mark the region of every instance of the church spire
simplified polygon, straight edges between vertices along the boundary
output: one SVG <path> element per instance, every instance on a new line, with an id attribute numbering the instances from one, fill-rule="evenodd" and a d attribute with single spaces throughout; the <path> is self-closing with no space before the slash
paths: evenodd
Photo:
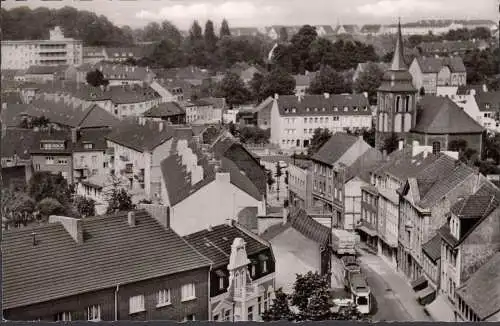
<path id="1" fill-rule="evenodd" d="M 399 18 L 398 23 L 397 39 L 396 46 L 394 52 L 391 68 L 391 70 L 395 71 L 402 70 L 407 70 L 407 67 L 404 61 L 403 42 L 400 19 Z"/>

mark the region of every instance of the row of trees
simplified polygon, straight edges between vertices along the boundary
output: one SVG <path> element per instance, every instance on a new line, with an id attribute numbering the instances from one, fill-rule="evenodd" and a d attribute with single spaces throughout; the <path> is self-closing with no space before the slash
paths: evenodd
<path id="1" fill-rule="evenodd" d="M 483 27 L 479 27 L 474 29 L 465 29 L 467 28 L 452 30 L 448 32 L 441 35 L 435 35 L 431 33 L 424 35 L 412 35 L 408 37 L 408 45 L 411 47 L 417 47 L 420 43 L 425 42 L 431 42 L 454 41 L 466 41 L 474 39 L 483 40 L 490 40 L 492 36 L 490 30 Z"/>
<path id="2" fill-rule="evenodd" d="M 90 216 L 94 216 L 96 213 L 94 200 L 81 196 L 76 196 L 74 186 L 68 183 L 66 179 L 60 174 L 53 174 L 49 172 L 35 172 L 31 178 L 27 186 L 19 185 L 13 183 L 8 187 L 2 188 L 2 215 L 6 220 L 7 227 L 15 227 L 26 226 L 34 222 L 44 223 L 48 221 L 50 215 L 63 215 L 78 218 Z M 133 208 L 132 202 L 129 194 L 122 188 L 117 187 L 117 183 L 113 183 L 108 193 L 106 194 L 108 203 L 108 213 L 116 211 L 125 211 Z"/>
<path id="3" fill-rule="evenodd" d="M 288 295 L 279 288 L 275 293 L 275 297 L 269 309 L 263 312 L 263 321 L 292 321 L 296 322 L 309 321 L 340 320 L 346 320 L 369 321 L 369 318 L 360 314 L 354 304 L 347 307 L 335 307 L 333 303 L 333 298 L 329 289 L 328 275 L 322 276 L 317 273 L 309 272 L 303 275 L 297 274 L 292 294 Z"/>

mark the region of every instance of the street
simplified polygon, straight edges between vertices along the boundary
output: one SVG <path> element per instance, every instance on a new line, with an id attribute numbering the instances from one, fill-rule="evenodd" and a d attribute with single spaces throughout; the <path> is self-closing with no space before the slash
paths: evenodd
<path id="1" fill-rule="evenodd" d="M 375 298 L 375 313 L 373 316 L 373 321 L 433 321 L 424 311 L 422 306 L 416 301 L 414 292 L 403 276 L 393 269 L 384 261 L 379 257 L 370 253 L 365 253 L 359 258 L 362 269 L 366 276 L 369 285 Z"/>

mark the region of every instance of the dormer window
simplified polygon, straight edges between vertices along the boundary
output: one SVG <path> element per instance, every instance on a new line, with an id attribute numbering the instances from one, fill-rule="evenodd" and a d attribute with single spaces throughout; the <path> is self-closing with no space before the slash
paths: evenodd
<path id="1" fill-rule="evenodd" d="M 265 255 L 260 253 L 259 258 L 261 265 L 261 273 L 267 273 L 268 271 L 268 257 Z"/>
<path id="2" fill-rule="evenodd" d="M 364 108 L 364 111 L 368 111 L 368 107 L 366 105 Z"/>
<path id="3" fill-rule="evenodd" d="M 289 111 L 290 110 L 286 108 L 284 111 L 286 112 L 284 113 L 288 113 Z"/>
<path id="4" fill-rule="evenodd" d="M 358 107 L 354 106 L 353 108 L 356 113 L 358 111 Z"/>
<path id="5" fill-rule="evenodd" d="M 338 107 L 334 107 L 333 109 L 334 111 L 338 111 Z"/>
<path id="6" fill-rule="evenodd" d="M 344 112 L 347 112 L 348 111 L 348 107 L 346 105 L 344 108 Z"/>
<path id="7" fill-rule="evenodd" d="M 322 111 L 322 112 L 326 112 L 324 111 L 326 110 L 323 106 Z"/>
<path id="8" fill-rule="evenodd" d="M 490 104 L 489 103 L 485 103 L 485 109 L 490 109 Z"/>
<path id="9" fill-rule="evenodd" d="M 314 108 L 314 111 L 317 112 L 318 110 L 318 108 Z"/>
<path id="10" fill-rule="evenodd" d="M 219 290 L 221 290 L 225 288 L 225 282 L 224 282 L 226 274 L 225 273 L 223 270 L 219 269 L 220 270 L 216 270 L 216 275 L 218 278 L 219 286 Z"/>
<path id="11" fill-rule="evenodd" d="M 310 112 L 310 108 L 306 108 L 306 112 Z"/>
<path id="12" fill-rule="evenodd" d="M 94 144 L 92 143 L 84 143 L 83 147 L 85 148 L 83 149 L 92 149 L 94 148 Z"/>
<path id="13" fill-rule="evenodd" d="M 296 113 L 296 108 L 292 108 L 292 113 Z"/>

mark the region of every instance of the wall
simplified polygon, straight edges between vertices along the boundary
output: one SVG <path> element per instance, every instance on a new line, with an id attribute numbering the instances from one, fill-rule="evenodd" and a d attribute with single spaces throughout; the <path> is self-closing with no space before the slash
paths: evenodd
<path id="1" fill-rule="evenodd" d="M 409 71 L 412 76 L 413 84 L 414 87 L 419 91 L 420 91 L 420 89 L 423 85 L 423 75 L 417 62 L 418 61 L 414 59 L 411 64 L 409 68 Z"/>
<path id="2" fill-rule="evenodd" d="M 441 86 L 442 85 L 446 86 L 451 85 L 451 72 L 448 66 L 443 66 L 440 70 L 437 75 L 437 85 Z"/>
<path id="3" fill-rule="evenodd" d="M 309 208 L 311 204 L 311 173 L 299 167 L 289 163 L 288 169 L 289 175 L 289 180 L 288 189 L 299 197 L 304 203 L 304 208 Z"/>
<path id="4" fill-rule="evenodd" d="M 171 223 L 172 227 L 178 234 L 182 236 L 196 232 L 205 229 L 209 226 L 225 223 L 227 219 L 235 219 L 238 213 L 245 207 L 258 207 L 260 202 L 235 186 L 229 182 L 216 180 L 212 182 L 195 192 L 172 208 L 171 213 Z"/>
<path id="5" fill-rule="evenodd" d="M 159 192 L 159 198 L 161 198 L 160 185 L 161 181 L 163 178 L 161 170 L 161 161 L 170 155 L 170 152 L 173 140 L 169 139 L 155 148 L 152 153 L 145 153 L 145 159 L 146 157 L 145 166 L 147 167 L 149 164 L 149 169 L 146 168 L 145 174 L 146 193 L 150 198 L 154 198 L 155 194 Z"/>
<path id="6" fill-rule="evenodd" d="M 361 187 L 369 184 L 358 178 L 354 178 L 345 184 L 345 191 L 344 214 L 344 229 L 350 230 L 354 229 L 355 223 L 360 220 L 361 216 Z"/>
<path id="7" fill-rule="evenodd" d="M 270 240 L 276 260 L 276 288 L 283 287 L 283 291 L 290 293 L 293 289 L 293 285 L 296 279 L 296 273 L 304 274 L 310 271 L 315 272 L 320 272 L 321 264 L 320 246 L 315 242 L 305 237 L 293 228 L 288 228 L 287 230 Z"/>
<path id="8" fill-rule="evenodd" d="M 103 151 L 84 151 L 80 152 L 73 152 L 73 169 L 80 169 L 85 168 L 89 169 L 89 173 L 95 172 L 95 174 L 103 175 L 104 174 L 108 174 L 110 170 L 109 158 L 105 156 Z M 75 170 L 75 179 L 79 176 Z M 105 169 L 104 164 L 106 161 L 107 166 Z"/>
<path id="9" fill-rule="evenodd" d="M 119 307 L 118 308 L 118 320 L 174 320 L 181 321 L 187 314 L 196 313 L 196 319 L 208 319 L 208 267 L 200 269 L 135 283 L 120 286 L 118 294 Z M 9 320 L 33 320 L 54 321 L 54 315 L 61 312 L 76 312 L 71 320 L 85 320 L 85 312 L 88 305 L 101 304 L 101 320 L 106 321 L 115 321 L 115 287 L 111 288 L 33 305 L 4 311 L 5 318 Z M 129 296 L 145 294 L 145 312 L 129 316 Z M 197 300 L 180 303 L 180 285 L 195 282 Z M 166 288 L 171 288 L 171 305 L 161 308 L 156 307 L 156 300 L 157 291 Z"/>
<path id="10" fill-rule="evenodd" d="M 47 154 L 32 154 L 32 159 L 33 165 L 35 172 L 40 171 L 46 171 L 54 173 L 62 173 L 64 177 L 68 180 L 69 184 L 73 182 L 73 168 L 72 158 L 71 154 L 67 155 Z M 54 164 L 46 164 L 46 157 L 54 157 Z M 57 159 L 62 159 L 67 160 L 67 164 L 57 164 Z"/>

